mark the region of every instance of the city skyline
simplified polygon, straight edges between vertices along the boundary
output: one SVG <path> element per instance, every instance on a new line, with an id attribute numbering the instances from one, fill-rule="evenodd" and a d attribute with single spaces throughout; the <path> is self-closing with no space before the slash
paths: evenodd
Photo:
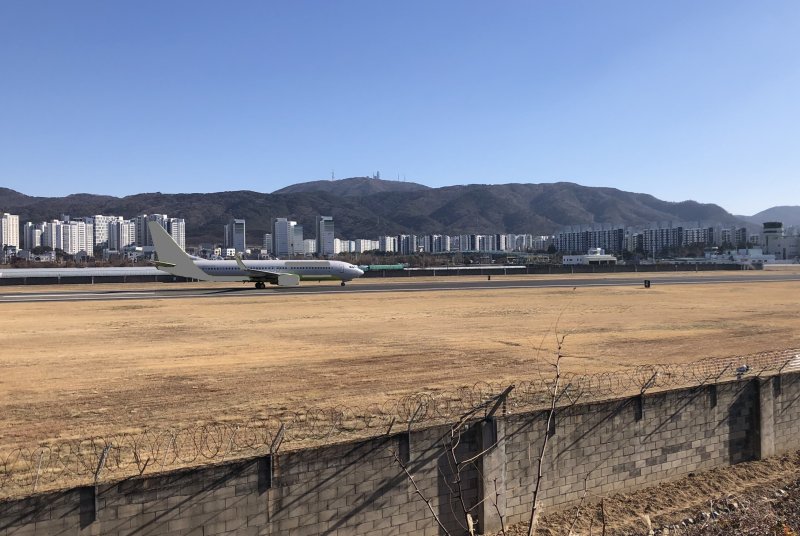
<path id="1" fill-rule="evenodd" d="M 800 123 L 800 65 L 794 60 L 800 53 L 795 27 L 800 5 L 784 0 L 764 6 L 743 2 L 645 4 L 629 1 L 560 4 L 459 2 L 386 4 L 355 1 L 337 4 L 252 2 L 223 6 L 209 2 L 113 4 L 84 0 L 68 4 L 40 4 L 11 0 L 0 5 L 0 68 L 7 74 L 0 95 L 7 109 L 0 138 L 0 185 L 35 196 L 62 196 L 80 191 L 119 196 L 145 191 L 182 192 L 245 190 L 271 192 L 297 182 L 373 174 L 429 185 L 568 182 L 647 193 L 668 201 L 692 200 L 718 204 L 733 214 L 751 215 L 772 206 L 799 204 L 792 196 L 800 174 L 800 156 L 793 147 Z"/>
<path id="2" fill-rule="evenodd" d="M 648 251 L 656 248 L 651 244 L 678 245 L 704 244 L 708 246 L 722 245 L 748 247 L 748 242 L 758 243 L 760 239 L 745 228 L 719 222 L 700 225 L 685 222 L 653 223 L 629 226 L 605 224 L 573 225 L 548 235 L 537 235 L 531 232 L 473 233 L 398 233 L 365 237 L 336 238 L 334 234 L 334 218 L 319 215 L 314 238 L 304 239 L 302 226 L 284 217 L 273 217 L 271 233 L 264 234 L 264 249 L 271 253 L 289 257 L 302 254 L 325 256 L 347 251 L 359 253 L 372 250 L 406 252 L 449 252 L 451 241 L 458 245 L 457 251 L 498 251 L 544 249 L 550 244 L 555 245 L 557 251 L 574 251 L 599 247 L 612 251 L 628 250 L 643 249 Z M 97 246 L 106 245 L 109 250 L 124 249 L 111 244 L 122 244 L 123 236 L 128 237 L 125 246 L 153 246 L 145 222 L 154 220 L 166 229 L 181 249 L 185 250 L 186 223 L 183 219 L 169 217 L 165 214 L 142 214 L 128 220 L 120 216 L 97 215 L 73 219 L 51 220 L 38 223 L 27 221 L 21 227 L 18 215 L 0 214 L 0 245 L 27 249 L 47 243 L 57 247 L 64 238 L 56 238 L 63 233 L 61 226 L 80 226 L 83 238 L 71 248 L 64 248 L 67 253 L 90 252 Z M 247 252 L 245 219 L 233 218 L 224 226 L 221 246 L 237 253 Z M 763 225 L 764 233 L 775 233 L 777 228 L 783 237 L 784 225 L 771 222 Z M 790 225 L 788 239 L 797 239 L 797 228 Z M 355 249 L 340 250 L 339 244 L 361 244 Z M 316 247 L 323 242 L 328 242 L 325 247 Z M 465 250 L 464 242 L 471 244 Z"/>

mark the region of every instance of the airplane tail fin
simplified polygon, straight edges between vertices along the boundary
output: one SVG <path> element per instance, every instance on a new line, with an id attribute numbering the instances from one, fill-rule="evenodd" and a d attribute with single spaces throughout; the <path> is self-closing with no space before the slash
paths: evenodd
<path id="1" fill-rule="evenodd" d="M 148 221 L 147 223 L 153 242 L 160 266 L 169 268 L 164 270 L 183 277 L 204 280 L 210 279 L 209 275 L 202 270 L 196 265 L 188 254 L 183 251 L 180 247 L 159 223 L 152 221 Z"/>

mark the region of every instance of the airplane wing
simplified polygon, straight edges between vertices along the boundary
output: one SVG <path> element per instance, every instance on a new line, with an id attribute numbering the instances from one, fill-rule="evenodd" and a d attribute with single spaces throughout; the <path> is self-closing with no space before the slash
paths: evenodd
<path id="1" fill-rule="evenodd" d="M 235 259 L 238 266 L 241 270 L 246 272 L 254 281 L 263 281 L 282 286 L 295 286 L 299 284 L 299 276 L 293 274 L 267 271 L 263 270 L 258 270 L 247 267 L 244 263 L 240 255 L 236 255 Z"/>

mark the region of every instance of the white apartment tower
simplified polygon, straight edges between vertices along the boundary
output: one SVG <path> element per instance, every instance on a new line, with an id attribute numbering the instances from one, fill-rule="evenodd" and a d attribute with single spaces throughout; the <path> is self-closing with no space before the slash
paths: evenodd
<path id="1" fill-rule="evenodd" d="M 316 247 L 316 252 L 319 257 L 328 257 L 334 255 L 334 222 L 332 216 L 319 216 L 317 222 Z"/>
<path id="2" fill-rule="evenodd" d="M 185 241 L 185 220 L 178 218 L 170 218 L 168 221 L 168 231 L 171 236 L 175 242 L 179 245 L 181 249 L 186 250 Z"/>
<path id="3" fill-rule="evenodd" d="M 6 213 L 3 213 L 0 217 L 0 249 L 6 246 L 13 246 L 19 249 L 19 216 Z"/>
<path id="4" fill-rule="evenodd" d="M 82 221 L 71 221 L 62 225 L 63 231 L 63 249 L 65 253 L 70 255 L 83 254 L 89 256 L 93 256 L 94 244 L 94 238 L 93 225 Z"/>
<path id="5" fill-rule="evenodd" d="M 108 246 L 109 234 L 109 227 L 112 222 L 124 220 L 121 216 L 116 216 L 96 215 L 92 217 L 83 219 L 86 223 L 90 223 L 94 225 L 94 242 L 95 246 L 106 247 Z"/>
<path id="6" fill-rule="evenodd" d="M 169 217 L 165 214 L 143 214 L 137 216 L 134 218 L 136 233 L 136 246 L 153 246 L 153 244 L 147 224 L 148 221 L 156 221 L 169 233 L 168 224 Z"/>
<path id="7" fill-rule="evenodd" d="M 136 245 L 136 223 L 132 220 L 120 220 L 109 223 L 108 236 L 108 249 L 114 251 L 122 251 L 124 248 Z"/>
<path id="8" fill-rule="evenodd" d="M 63 249 L 63 223 L 59 220 L 52 220 L 49 222 L 45 222 L 43 228 L 41 246 L 47 246 L 54 250 L 59 249 Z"/>

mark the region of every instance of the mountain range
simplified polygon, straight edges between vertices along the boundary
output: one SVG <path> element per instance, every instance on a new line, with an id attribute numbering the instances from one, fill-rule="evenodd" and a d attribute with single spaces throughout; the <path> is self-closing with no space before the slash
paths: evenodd
<path id="1" fill-rule="evenodd" d="M 314 237 L 315 218 L 319 215 L 334 216 L 336 236 L 351 238 L 375 238 L 380 235 L 407 233 L 445 233 L 449 234 L 507 232 L 549 234 L 570 225 L 613 224 L 628 226 L 645 225 L 655 222 L 690 222 L 695 225 L 719 223 L 742 226 L 747 222 L 753 228 L 762 214 L 789 225 L 800 218 L 800 207 L 777 207 L 748 218 L 732 215 L 716 204 L 704 204 L 693 201 L 666 202 L 647 194 L 627 192 L 612 188 L 588 187 L 566 182 L 535 184 L 467 185 L 433 188 L 411 182 L 390 181 L 363 177 L 295 184 L 269 194 L 250 191 L 178 194 L 144 193 L 124 197 L 78 194 L 61 197 L 34 197 L 0 187 L 0 212 L 18 213 L 21 222 L 50 220 L 66 215 L 81 217 L 97 214 L 118 215 L 128 218 L 144 213 L 162 213 L 186 219 L 187 244 L 222 241 L 224 224 L 234 217 L 246 219 L 248 243 L 261 244 L 264 233 L 270 232 L 272 218 L 287 217 L 303 225 L 306 237 Z"/>
<path id="2" fill-rule="evenodd" d="M 761 224 L 768 221 L 778 221 L 783 223 L 785 227 L 792 226 L 800 226 L 800 206 L 776 206 L 760 212 L 752 216 L 736 216 L 739 218 L 753 224 Z"/>

